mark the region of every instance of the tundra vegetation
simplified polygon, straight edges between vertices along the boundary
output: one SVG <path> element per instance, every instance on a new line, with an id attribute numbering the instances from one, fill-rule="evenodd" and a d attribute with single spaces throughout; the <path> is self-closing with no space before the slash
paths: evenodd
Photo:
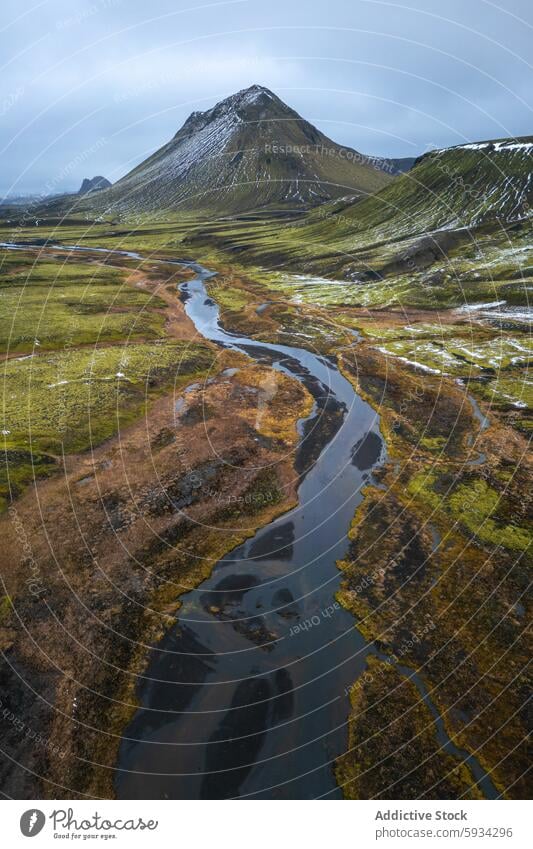
<path id="1" fill-rule="evenodd" d="M 174 257 L 191 258 L 219 272 L 207 285 L 226 328 L 265 342 L 295 344 L 331 357 L 357 390 L 379 413 L 388 459 L 371 477 L 349 532 L 349 554 L 338 566 L 342 578 L 337 600 L 354 614 L 358 628 L 373 644 L 366 671 L 353 683 L 346 752 L 334 765 L 336 778 L 348 798 L 478 798 L 482 793 L 469 767 L 439 744 L 434 718 L 409 672 L 422 679 L 453 743 L 476 758 L 503 796 L 525 798 L 530 598 L 527 594 L 532 530 L 530 489 L 531 351 L 529 294 L 533 280 L 530 205 L 531 139 L 502 141 L 427 153 L 409 173 L 393 178 L 359 172 L 367 189 L 347 198 L 333 196 L 311 210 L 297 201 L 252 212 L 249 186 L 243 214 L 220 217 L 223 192 L 210 211 L 208 192 L 199 211 L 162 209 L 155 194 L 143 213 L 115 186 L 79 203 L 67 218 L 60 202 L 35 222 L 11 212 L 0 224 L 0 242 L 27 242 L 25 250 L 0 250 L 0 341 L 4 355 L 2 426 L 4 448 L 1 531 L 7 553 L 0 615 L 7 743 L 27 772 L 4 765 L 4 785 L 13 796 L 109 795 L 119 736 L 135 709 L 135 675 L 143 670 L 150 644 L 167 630 L 184 591 L 201 583 L 222 555 L 295 502 L 297 422 L 312 409 L 312 398 L 297 380 L 281 374 L 259 417 L 256 403 L 271 367 L 205 342 L 185 315 L 175 287 L 192 272 L 164 262 Z M 140 251 L 142 261 L 101 253 L 59 253 L 54 243 Z M 209 120 L 225 121 L 223 113 L 200 115 L 168 145 L 180 147 Z M 34 747 L 10 716 L 41 730 L 42 745 Z M 167 149 L 151 163 L 158 168 Z"/>

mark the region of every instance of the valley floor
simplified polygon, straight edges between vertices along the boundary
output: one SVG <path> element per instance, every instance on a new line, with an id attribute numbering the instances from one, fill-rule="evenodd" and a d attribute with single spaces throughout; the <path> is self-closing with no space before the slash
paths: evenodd
<path id="1" fill-rule="evenodd" d="M 96 253 L 72 254 L 31 246 L 19 251 L 1 250 L 1 342 L 4 351 L 3 424 L 4 445 L 2 538 L 2 717 L 5 751 L 0 774 L 3 792 L 17 798 L 111 796 L 119 739 L 136 706 L 135 677 L 144 670 L 150 647 L 171 625 L 182 592 L 201 583 L 221 556 L 294 503 L 296 485 L 293 452 L 298 440 L 297 422 L 311 410 L 313 400 L 297 380 L 282 376 L 271 393 L 269 366 L 199 339 L 178 297 L 175 285 L 191 275 L 187 268 Z M 477 798 L 483 794 L 470 768 L 442 745 L 430 707 L 410 678 L 410 670 L 421 678 L 455 746 L 475 756 L 499 793 L 510 798 L 526 797 L 528 710 L 528 552 L 531 544 L 529 447 L 531 392 L 527 369 L 532 347 L 522 303 L 505 270 L 496 284 L 483 288 L 473 265 L 463 268 L 462 303 L 450 283 L 416 303 L 404 272 L 361 286 L 326 279 L 310 268 L 260 266 L 257 251 L 246 267 L 230 225 L 220 225 L 216 238 L 198 223 L 169 222 L 120 232 L 117 225 L 66 226 L 0 230 L 0 242 L 51 238 L 59 243 L 135 250 L 158 259 L 193 258 L 219 272 L 208 284 L 209 296 L 220 305 L 223 326 L 263 342 L 298 345 L 334 359 L 360 395 L 379 413 L 388 461 L 371 477 L 352 524 L 348 557 L 337 564 L 343 577 L 338 599 L 375 648 L 352 688 L 346 752 L 334 766 L 336 778 L 348 798 Z"/>

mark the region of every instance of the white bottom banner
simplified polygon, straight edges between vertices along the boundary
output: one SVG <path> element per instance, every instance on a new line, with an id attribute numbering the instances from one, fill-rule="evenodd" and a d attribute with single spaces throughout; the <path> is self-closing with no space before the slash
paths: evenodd
<path id="1" fill-rule="evenodd" d="M 26 845 L 35 837 L 34 847 L 57 845 L 66 842 L 100 845 L 104 842 L 123 847 L 174 847 L 180 844 L 210 846 L 226 849 L 249 845 L 257 849 L 271 849 L 277 841 L 283 848 L 298 846 L 303 848 L 330 847 L 337 841 L 365 849 L 371 845 L 387 847 L 479 847 L 484 846 L 531 847 L 531 829 L 528 825 L 528 801 L 487 801 L 465 802 L 455 801 L 415 802 L 393 801 L 338 801 L 335 807 L 316 801 L 248 801 L 241 803 L 222 801 L 10 801 L 2 802 L 2 843 L 7 847 Z"/>

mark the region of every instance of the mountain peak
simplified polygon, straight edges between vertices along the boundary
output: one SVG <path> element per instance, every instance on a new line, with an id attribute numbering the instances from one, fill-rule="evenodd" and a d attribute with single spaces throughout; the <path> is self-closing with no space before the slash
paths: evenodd
<path id="1" fill-rule="evenodd" d="M 77 194 L 86 194 L 91 192 L 98 191 L 111 187 L 111 183 L 104 177 L 100 175 L 91 178 L 84 178 L 80 188 Z"/>
<path id="2" fill-rule="evenodd" d="M 241 112 L 258 107 L 261 109 L 269 108 L 273 109 L 280 108 L 289 111 L 289 107 L 285 105 L 281 99 L 267 88 L 258 84 L 254 84 L 229 96 L 217 104 L 212 111 L 236 110 Z"/>
<path id="3" fill-rule="evenodd" d="M 239 99 L 245 102 L 256 102 L 262 99 L 267 100 L 279 101 L 279 99 L 272 91 L 265 87 L 254 83 L 253 85 L 245 89 L 243 89 L 228 98 L 228 100 L 235 99 L 235 100 Z"/>
<path id="4" fill-rule="evenodd" d="M 204 209 L 240 212 L 265 207 L 298 207 L 313 205 L 345 195 L 361 197 L 384 186 L 390 178 L 371 165 L 356 151 L 337 145 L 264 86 L 254 84 L 227 97 L 205 111 L 194 111 L 171 140 L 119 181 L 106 197 L 110 202 L 114 197 L 121 208 L 165 209 L 176 208 Z"/>
<path id="5" fill-rule="evenodd" d="M 217 103 L 213 109 L 225 106 L 247 105 L 262 102 L 267 103 L 269 100 L 275 103 L 283 103 L 272 91 L 265 87 L 258 84 L 254 84 L 249 87 L 241 90 L 228 96 Z"/>
<path id="6" fill-rule="evenodd" d="M 250 87 L 241 90 L 225 98 L 206 111 L 195 111 L 191 113 L 181 128 L 176 134 L 175 138 L 180 138 L 184 135 L 189 135 L 202 129 L 214 120 L 221 118 L 231 118 L 234 122 L 259 120 L 266 117 L 266 111 L 283 111 L 288 113 L 295 114 L 274 93 L 264 86 L 254 84 Z"/>

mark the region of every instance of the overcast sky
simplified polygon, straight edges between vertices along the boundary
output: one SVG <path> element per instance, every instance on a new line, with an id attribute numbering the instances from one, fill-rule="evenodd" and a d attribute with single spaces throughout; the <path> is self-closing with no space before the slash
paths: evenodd
<path id="1" fill-rule="evenodd" d="M 192 110 L 206 109 L 225 96 L 254 83 L 264 84 L 334 140 L 367 153 L 389 156 L 417 155 L 432 146 L 442 147 L 473 140 L 533 134 L 533 97 L 532 72 L 533 12 L 531 0 L 405 0 L 238 0 L 208 3 L 203 0 L 2 0 L 0 31 L 0 193 L 54 192 L 78 188 L 83 177 L 101 174 L 114 181 L 170 138 Z"/>

